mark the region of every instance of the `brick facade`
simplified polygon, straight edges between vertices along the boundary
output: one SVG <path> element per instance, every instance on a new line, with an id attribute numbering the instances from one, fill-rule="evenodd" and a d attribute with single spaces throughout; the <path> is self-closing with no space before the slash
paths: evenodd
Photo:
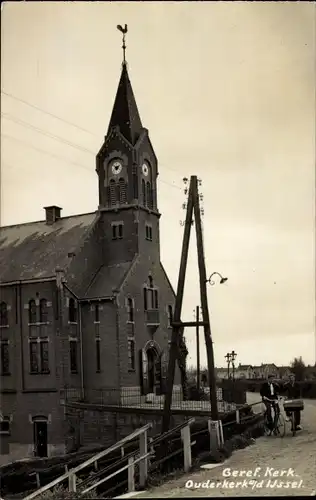
<path id="1" fill-rule="evenodd" d="M 8 324 L 0 327 L 1 343 L 8 345 L 10 371 L 1 375 L 1 412 L 4 418 L 10 418 L 10 439 L 11 451 L 19 446 L 22 454 L 29 455 L 34 453 L 34 429 L 43 429 L 41 422 L 46 420 L 48 448 L 44 454 L 52 454 L 64 449 L 69 431 L 60 402 L 65 387 L 88 399 L 94 390 L 104 388 L 120 389 L 129 387 L 144 393 L 163 392 L 166 375 L 169 336 L 171 332 L 168 309 L 174 306 L 175 295 L 160 261 L 159 218 L 157 192 L 157 160 L 146 129 L 142 128 L 126 69 L 123 67 L 119 88 L 126 86 L 126 92 L 116 98 L 109 131 L 96 160 L 99 189 L 99 207 L 97 213 L 61 218 L 59 207 L 46 207 L 46 221 L 4 228 L 0 258 L 1 276 L 0 301 L 7 306 Z M 136 116 L 123 117 L 124 126 L 113 122 L 115 116 L 121 116 L 121 109 Z M 45 299 L 45 321 L 39 316 L 43 299 Z M 5 267 L 9 259 L 14 263 L 11 274 Z M 129 135 L 126 131 L 126 123 L 135 124 Z M 54 212 L 59 214 L 53 221 L 47 216 Z M 125 99 L 126 94 L 129 100 L 128 106 L 117 99 Z"/>

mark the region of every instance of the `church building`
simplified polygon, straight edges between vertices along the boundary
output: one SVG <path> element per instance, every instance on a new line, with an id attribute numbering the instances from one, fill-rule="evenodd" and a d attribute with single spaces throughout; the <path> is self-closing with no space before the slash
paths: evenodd
<path id="1" fill-rule="evenodd" d="M 0 233 L 0 273 L 1 421 L 1 436 L 9 435 L 10 454 L 15 458 L 26 456 L 50 456 L 65 450 L 64 410 L 60 405 L 61 394 L 65 391 L 78 391 L 86 401 L 93 400 L 99 389 L 108 390 L 113 402 L 129 391 L 140 395 L 164 393 L 172 315 L 175 299 L 175 294 L 160 259 L 159 214 L 157 194 L 158 163 L 147 129 L 143 127 L 129 77 L 125 57 L 106 137 L 96 157 L 96 168 L 99 190 L 98 206 L 96 212 L 63 217 L 61 206 L 45 206 L 45 220 L 2 227 Z"/>

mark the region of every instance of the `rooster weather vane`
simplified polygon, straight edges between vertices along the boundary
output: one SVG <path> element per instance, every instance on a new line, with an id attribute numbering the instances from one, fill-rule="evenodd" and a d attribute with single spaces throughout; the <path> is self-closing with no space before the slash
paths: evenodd
<path id="1" fill-rule="evenodd" d="M 127 24 L 125 24 L 124 29 L 121 25 L 117 25 L 117 29 L 123 34 L 123 43 L 122 47 L 123 51 L 123 64 L 126 64 L 126 60 L 125 55 L 126 51 L 125 36 L 128 30 Z"/>

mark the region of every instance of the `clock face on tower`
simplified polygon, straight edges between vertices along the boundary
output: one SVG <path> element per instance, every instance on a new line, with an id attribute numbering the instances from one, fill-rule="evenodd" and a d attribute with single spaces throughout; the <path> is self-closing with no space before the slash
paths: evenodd
<path id="1" fill-rule="evenodd" d="M 148 176 L 149 170 L 148 166 L 145 162 L 142 166 L 142 171 L 144 176 Z"/>
<path id="2" fill-rule="evenodd" d="M 118 160 L 114 160 L 111 165 L 112 174 L 117 175 L 122 171 L 122 163 Z"/>

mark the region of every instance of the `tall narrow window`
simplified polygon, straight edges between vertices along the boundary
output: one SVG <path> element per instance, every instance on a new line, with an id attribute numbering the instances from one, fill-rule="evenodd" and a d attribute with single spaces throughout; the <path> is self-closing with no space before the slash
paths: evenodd
<path id="1" fill-rule="evenodd" d="M 130 322 L 134 322 L 134 311 L 133 300 L 130 298 L 127 299 L 127 303 L 128 321 Z"/>
<path id="2" fill-rule="evenodd" d="M 95 304 L 95 322 L 98 323 L 99 323 L 100 319 L 99 321 L 99 304 Z"/>
<path id="3" fill-rule="evenodd" d="M 4 340 L 2 340 L 0 344 L 1 352 L 1 375 L 9 375 L 10 373 L 10 366 L 9 347 L 9 342 Z"/>
<path id="4" fill-rule="evenodd" d="M 72 323 L 76 323 L 77 321 L 77 311 L 75 301 L 73 298 L 70 298 L 69 301 L 69 322 Z"/>
<path id="5" fill-rule="evenodd" d="M 135 369 L 135 341 L 131 339 L 128 339 L 128 370 L 130 371 L 134 371 Z"/>
<path id="6" fill-rule="evenodd" d="M 122 178 L 120 178 L 119 181 L 119 191 L 120 189 L 119 196 L 119 200 L 120 204 L 122 204 L 126 203 L 126 183 L 124 179 Z"/>
<path id="7" fill-rule="evenodd" d="M 146 195 L 147 207 L 151 209 L 152 208 L 151 197 L 152 199 L 151 190 L 151 186 L 150 182 L 147 182 L 146 187 Z"/>
<path id="8" fill-rule="evenodd" d="M 171 305 L 168 305 L 168 327 L 171 327 L 173 319 L 173 309 Z"/>
<path id="9" fill-rule="evenodd" d="M 159 290 L 155 289 L 152 291 L 154 292 L 153 295 L 153 309 L 157 309 L 159 308 L 158 299 L 158 291 Z"/>
<path id="10" fill-rule="evenodd" d="M 49 371 L 49 355 L 48 342 L 46 341 L 41 341 L 39 345 L 40 345 L 40 356 L 41 372 L 44 373 L 48 373 Z"/>
<path id="11" fill-rule="evenodd" d="M 78 368 L 77 349 L 77 339 L 70 339 L 69 343 L 70 347 L 70 369 L 71 373 L 76 373 L 78 372 Z"/>
<path id="12" fill-rule="evenodd" d="M 100 343 L 100 338 L 98 337 L 97 336 L 95 340 L 96 354 L 96 372 L 101 372 L 101 360 Z"/>
<path id="13" fill-rule="evenodd" d="M 33 338 L 29 340 L 30 358 L 30 373 L 33 374 L 41 373 L 46 374 L 44 373 L 49 373 L 49 343 L 47 338 L 37 338 L 35 339 Z"/>
<path id="14" fill-rule="evenodd" d="M 36 303 L 34 299 L 31 299 L 29 302 L 29 323 L 32 324 L 36 323 L 37 321 L 37 310 Z"/>
<path id="15" fill-rule="evenodd" d="M 43 323 L 47 323 L 48 319 L 48 316 L 47 303 L 46 299 L 41 299 L 40 302 L 40 322 Z"/>
<path id="16" fill-rule="evenodd" d="M 30 349 L 30 372 L 33 373 L 38 373 L 39 371 L 38 358 L 38 346 L 37 339 L 35 340 L 30 341 L 29 347 Z"/>
<path id="17" fill-rule="evenodd" d="M 144 179 L 142 179 L 142 198 L 143 206 L 146 206 L 146 187 Z"/>
<path id="18" fill-rule="evenodd" d="M 132 178 L 133 186 L 133 197 L 134 199 L 138 199 L 138 177 L 136 172 L 133 172 Z"/>
<path id="19" fill-rule="evenodd" d="M 123 237 L 123 224 L 119 224 L 118 227 L 118 239 L 122 239 Z"/>
<path id="20" fill-rule="evenodd" d="M 147 289 L 148 288 L 144 287 L 143 292 L 144 306 L 144 310 L 147 311 L 148 309 L 148 304 Z"/>
<path id="21" fill-rule="evenodd" d="M 152 227 L 150 225 L 146 224 L 145 229 L 146 238 L 148 241 L 152 241 Z"/>
<path id="22" fill-rule="evenodd" d="M 0 326 L 7 326 L 8 324 L 8 310 L 7 305 L 5 302 L 1 302 L 0 307 Z"/>
<path id="23" fill-rule="evenodd" d="M 121 223 L 113 223 L 112 226 L 112 239 L 114 240 L 118 239 L 122 239 L 123 237 L 123 224 Z"/>
<path id="24" fill-rule="evenodd" d="M 110 198 L 110 205 L 116 205 L 116 199 L 117 201 L 116 194 L 116 183 L 114 179 L 111 179 L 109 184 Z"/>

